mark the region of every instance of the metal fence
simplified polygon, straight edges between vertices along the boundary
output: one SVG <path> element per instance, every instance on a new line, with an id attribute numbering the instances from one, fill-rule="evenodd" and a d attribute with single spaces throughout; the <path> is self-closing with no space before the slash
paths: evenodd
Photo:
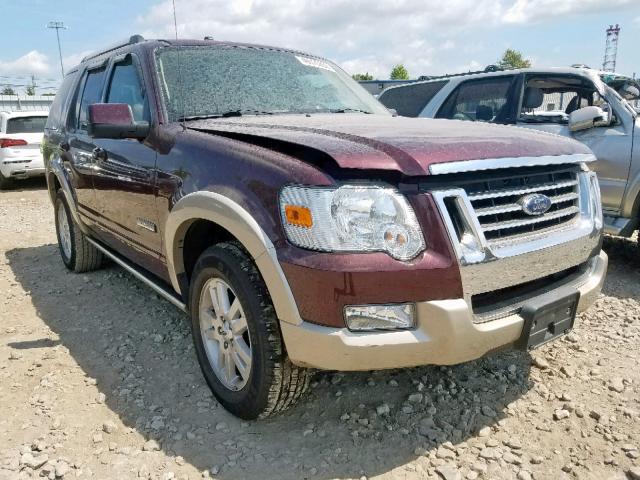
<path id="1" fill-rule="evenodd" d="M 5 95 L 0 94 L 0 111 L 39 111 L 43 110 L 48 111 L 54 99 L 54 96 L 47 96 Z"/>

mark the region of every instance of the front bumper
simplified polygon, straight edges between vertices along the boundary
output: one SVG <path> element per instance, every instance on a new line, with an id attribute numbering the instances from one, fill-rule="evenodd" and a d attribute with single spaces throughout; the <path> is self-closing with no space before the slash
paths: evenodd
<path id="1" fill-rule="evenodd" d="M 518 313 L 483 323 L 474 323 L 474 315 L 466 299 L 456 299 L 421 302 L 417 303 L 417 329 L 407 331 L 360 333 L 352 332 L 345 328 L 331 328 L 304 322 L 298 325 L 281 322 L 282 333 L 290 359 L 297 365 L 321 369 L 351 371 L 409 367 L 428 364 L 447 365 L 457 364 L 479 358 L 492 351 L 511 346 L 521 337 L 524 320 Z M 586 272 L 571 284 L 580 292 L 578 311 L 583 311 L 595 301 L 602 287 L 606 273 L 608 260 L 605 252 L 601 252 L 590 260 L 590 264 Z"/>

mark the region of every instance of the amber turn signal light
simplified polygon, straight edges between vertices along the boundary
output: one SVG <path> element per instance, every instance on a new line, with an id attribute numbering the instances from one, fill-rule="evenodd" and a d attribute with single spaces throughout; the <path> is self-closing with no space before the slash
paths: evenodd
<path id="1" fill-rule="evenodd" d="M 311 228 L 313 224 L 312 216 L 311 211 L 307 208 L 302 206 L 292 205 L 285 205 L 285 213 L 287 221 L 289 224 L 306 228 Z"/>

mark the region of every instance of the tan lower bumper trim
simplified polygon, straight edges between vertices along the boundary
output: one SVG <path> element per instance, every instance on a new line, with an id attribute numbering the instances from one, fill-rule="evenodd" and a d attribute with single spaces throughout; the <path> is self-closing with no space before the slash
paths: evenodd
<path id="1" fill-rule="evenodd" d="M 513 344 L 521 336 L 524 320 L 517 314 L 480 324 L 474 324 L 471 310 L 463 299 L 437 301 L 417 303 L 418 323 L 416 330 L 391 332 L 357 333 L 348 330 L 325 327 L 305 322 L 300 325 L 292 325 L 281 321 L 281 329 L 288 353 L 292 361 L 298 365 L 321 369 L 350 371 L 408 367 L 428 364 L 447 365 L 460 363 L 478 358 L 494 350 Z M 607 255 L 603 251 L 596 259 L 587 280 L 579 287 L 581 298 L 578 309 L 582 311 L 594 302 L 602 287 L 607 269 Z"/>

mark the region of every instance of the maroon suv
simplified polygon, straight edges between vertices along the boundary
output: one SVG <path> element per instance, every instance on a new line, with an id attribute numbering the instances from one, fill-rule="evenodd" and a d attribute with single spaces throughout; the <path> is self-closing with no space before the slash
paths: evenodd
<path id="1" fill-rule="evenodd" d="M 49 114 L 44 145 L 49 191 L 54 205 L 60 252 L 65 265 L 76 273 L 96 269 L 107 256 L 190 315 L 195 346 L 202 370 L 214 394 L 228 410 L 244 418 L 266 416 L 287 408 L 304 392 L 312 369 L 363 370 L 465 362 L 505 347 L 529 349 L 556 338 L 571 329 L 577 312 L 589 307 L 599 293 L 608 261 L 601 249 L 602 217 L 597 179 L 586 165 L 595 158 L 584 145 L 554 135 L 495 125 L 395 117 L 333 63 L 315 56 L 278 48 L 221 42 L 148 40 L 138 37 L 89 57 L 67 74 Z"/>

